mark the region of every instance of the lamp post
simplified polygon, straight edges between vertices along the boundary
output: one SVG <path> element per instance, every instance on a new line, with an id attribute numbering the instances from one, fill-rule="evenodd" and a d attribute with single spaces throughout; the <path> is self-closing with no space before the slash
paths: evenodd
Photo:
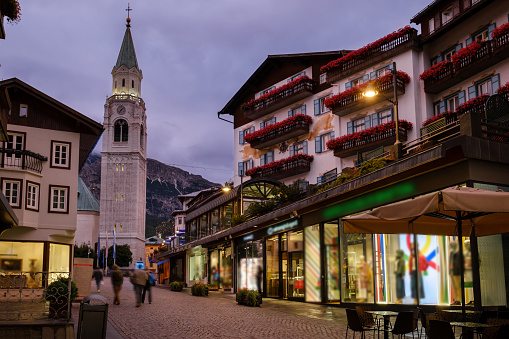
<path id="1" fill-rule="evenodd" d="M 394 96 L 393 100 L 386 98 L 385 99 L 391 103 L 392 103 L 394 112 L 395 128 L 395 141 L 394 146 L 396 147 L 396 151 L 399 159 L 401 152 L 401 142 L 399 136 L 399 125 L 398 104 L 397 81 L 397 77 L 396 62 L 393 62 L 392 72 L 393 78 L 393 96 Z M 373 97 L 379 93 L 374 89 L 372 85 L 368 85 L 365 92 L 362 94 L 366 97 Z"/>

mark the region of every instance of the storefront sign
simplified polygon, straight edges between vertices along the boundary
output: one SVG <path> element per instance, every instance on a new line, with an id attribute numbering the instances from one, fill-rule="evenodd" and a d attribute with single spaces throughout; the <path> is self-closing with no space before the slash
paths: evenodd
<path id="1" fill-rule="evenodd" d="M 299 224 L 299 219 L 295 218 L 296 219 L 290 219 L 290 220 L 275 226 L 269 227 L 267 230 L 267 235 L 271 235 L 275 233 L 290 229 L 298 226 Z"/>
<path id="2" fill-rule="evenodd" d="M 250 241 L 254 239 L 254 234 L 250 234 L 245 236 L 242 238 L 243 243 L 244 242 Z"/>

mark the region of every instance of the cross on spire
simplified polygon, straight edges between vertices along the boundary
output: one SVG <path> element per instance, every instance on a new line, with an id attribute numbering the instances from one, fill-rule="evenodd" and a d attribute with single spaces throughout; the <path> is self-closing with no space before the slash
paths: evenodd
<path id="1" fill-rule="evenodd" d="M 128 17 L 129 19 L 130 13 L 129 12 L 133 10 L 130 8 L 129 2 L 128 4 L 128 8 L 125 10 L 128 11 Z"/>

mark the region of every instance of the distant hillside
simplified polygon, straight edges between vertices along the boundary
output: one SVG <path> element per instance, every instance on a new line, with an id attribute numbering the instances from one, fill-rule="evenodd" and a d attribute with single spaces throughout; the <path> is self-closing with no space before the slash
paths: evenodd
<path id="1" fill-rule="evenodd" d="M 211 182 L 205 179 L 199 175 L 195 175 L 176 167 L 170 166 L 149 158 L 147 164 L 147 183 L 146 206 L 147 210 L 146 235 L 148 237 L 155 235 L 155 226 L 161 222 L 170 219 L 172 211 L 182 207 L 176 196 L 190 193 L 219 185 Z M 100 200 L 101 168 L 101 156 L 98 154 L 91 154 L 80 172 L 80 176 L 96 198 Z"/>

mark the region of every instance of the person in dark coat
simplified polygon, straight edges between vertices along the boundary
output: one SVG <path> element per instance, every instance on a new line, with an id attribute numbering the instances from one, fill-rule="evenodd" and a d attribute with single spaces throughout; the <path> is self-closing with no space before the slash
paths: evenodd
<path id="1" fill-rule="evenodd" d="M 148 298 L 149 304 L 151 304 L 152 298 L 151 291 L 151 287 L 155 285 L 155 278 L 152 273 L 148 269 L 147 271 L 148 279 L 146 283 L 143 291 L 141 301 L 142 299 L 142 303 L 144 303 L 146 293 L 148 292 Z"/>
<path id="2" fill-rule="evenodd" d="M 113 287 L 115 297 L 114 298 L 114 304 L 119 306 L 120 302 L 119 294 L 122 287 L 123 281 L 123 274 L 119 269 L 118 265 L 113 265 L 112 268 L 113 271 L 111 275 L 111 279 Z"/>
<path id="3" fill-rule="evenodd" d="M 100 293 L 100 285 L 103 279 L 103 272 L 100 268 L 96 268 L 93 272 L 92 279 L 95 279 L 97 288 L 97 292 Z"/>

